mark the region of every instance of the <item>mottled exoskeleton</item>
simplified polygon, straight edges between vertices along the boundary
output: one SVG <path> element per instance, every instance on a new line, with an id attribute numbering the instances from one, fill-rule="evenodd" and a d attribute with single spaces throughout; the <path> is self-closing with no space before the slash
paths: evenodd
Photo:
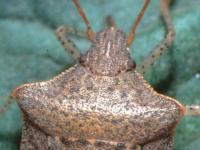
<path id="1" fill-rule="evenodd" d="M 144 80 L 141 74 L 136 71 L 136 65 L 130 56 L 130 46 L 134 38 L 135 30 L 150 0 L 146 0 L 144 5 L 134 24 L 128 37 L 120 30 L 115 28 L 113 22 L 111 22 L 112 27 L 94 34 L 86 17 L 77 0 L 73 1 L 87 26 L 87 30 L 88 36 L 92 43 L 91 47 L 86 54 L 82 55 L 71 40 L 67 39 L 64 35 L 66 31 L 64 27 L 60 27 L 56 32 L 58 38 L 66 49 L 70 51 L 73 57 L 77 60 L 77 64 L 48 81 L 44 82 L 32 83 L 26 84 L 18 87 L 13 91 L 12 96 L 16 98 L 23 114 L 24 122 L 21 142 L 20 147 L 21 150 L 48 150 L 46 149 L 61 150 L 67 149 L 74 150 L 80 149 L 87 150 L 106 150 L 116 149 L 121 150 L 125 149 L 140 150 L 172 150 L 174 131 L 178 122 L 185 113 L 186 107 L 174 99 L 160 94 L 153 90 L 149 84 Z M 140 72 L 148 68 L 151 63 L 157 59 L 160 51 L 164 52 L 168 46 L 172 43 L 175 33 L 171 21 L 169 13 L 169 0 L 161 0 L 161 10 L 167 25 L 168 33 L 164 39 L 141 65 Z"/>

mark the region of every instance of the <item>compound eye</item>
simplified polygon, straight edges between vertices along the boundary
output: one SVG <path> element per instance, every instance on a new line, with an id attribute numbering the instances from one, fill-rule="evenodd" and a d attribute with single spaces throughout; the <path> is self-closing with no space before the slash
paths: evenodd
<path id="1" fill-rule="evenodd" d="M 85 54 L 81 55 L 81 57 L 79 59 L 79 63 L 83 65 L 85 65 L 83 64 L 87 61 L 86 60 L 87 55 Z"/>
<path id="2" fill-rule="evenodd" d="M 128 61 L 128 70 L 131 70 L 136 68 L 136 62 L 134 60 L 130 59 Z"/>

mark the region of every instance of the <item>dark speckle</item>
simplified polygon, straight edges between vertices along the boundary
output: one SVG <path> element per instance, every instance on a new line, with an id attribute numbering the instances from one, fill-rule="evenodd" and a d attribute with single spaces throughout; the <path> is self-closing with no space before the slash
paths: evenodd
<path id="1" fill-rule="evenodd" d="M 104 142 L 100 141 L 96 141 L 95 144 L 97 147 L 102 147 L 106 144 Z"/>
<path id="2" fill-rule="evenodd" d="M 122 73 L 121 72 L 121 70 L 118 70 L 118 74 Z"/>
<path id="3" fill-rule="evenodd" d="M 69 39 L 66 40 L 68 41 L 66 42 L 71 43 L 71 40 Z"/>
<path id="4" fill-rule="evenodd" d="M 65 145 L 70 145 L 71 143 L 71 142 L 63 138 L 61 138 L 61 142 Z"/>
<path id="5" fill-rule="evenodd" d="M 111 87 L 108 87 L 107 90 L 109 92 L 113 92 L 115 90 Z"/>
<path id="6" fill-rule="evenodd" d="M 126 98 L 128 96 L 126 92 L 124 91 L 122 91 L 121 94 L 121 98 Z"/>
<path id="7" fill-rule="evenodd" d="M 112 122 L 111 120 L 112 124 L 117 124 L 118 122 L 118 120 L 112 120 Z"/>
<path id="8" fill-rule="evenodd" d="M 80 144 L 85 146 L 90 144 L 87 140 L 81 139 L 80 138 L 77 142 Z"/>
<path id="9" fill-rule="evenodd" d="M 74 51 L 70 51 L 71 54 L 74 54 Z"/>
<path id="10" fill-rule="evenodd" d="M 116 149 L 114 150 L 125 150 L 126 148 L 126 146 L 122 143 L 118 143 Z"/>
<path id="11" fill-rule="evenodd" d="M 63 41 L 61 41 L 61 44 L 64 45 L 66 43 Z"/>

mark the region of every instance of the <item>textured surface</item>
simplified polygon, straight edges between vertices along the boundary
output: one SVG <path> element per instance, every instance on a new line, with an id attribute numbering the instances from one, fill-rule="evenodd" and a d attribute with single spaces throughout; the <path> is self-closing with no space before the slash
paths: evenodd
<path id="1" fill-rule="evenodd" d="M 168 97 L 157 94 L 144 80 L 142 76 L 135 71 L 135 67 L 133 61 L 130 56 L 130 50 L 127 46 L 126 38 L 123 32 L 112 27 L 111 28 L 98 32 L 93 40 L 91 47 L 85 55 L 81 57 L 78 64 L 72 67 L 50 80 L 45 82 L 39 82 L 21 85 L 12 92 L 12 96 L 16 99 L 23 113 L 25 126 L 22 131 L 22 137 L 20 146 L 20 150 L 31 149 L 42 149 L 38 147 L 44 146 L 44 149 L 105 149 L 132 149 L 136 146 L 141 146 L 148 150 L 152 150 L 152 146 L 156 150 L 161 149 L 172 150 L 172 142 L 171 138 L 174 134 L 175 127 L 180 120 L 184 110 L 183 106 L 178 102 Z M 100 142 L 103 144 L 98 144 Z"/>
<path id="2" fill-rule="evenodd" d="M 66 55 L 57 41 L 53 33 L 53 29 L 57 26 L 63 24 L 83 29 L 85 28 L 72 4 L 63 0 L 58 3 L 52 0 L 35 1 L 27 0 L 8 1 L 4 0 L 0 0 L 0 58 L 0 82 L 1 86 L 0 91 L 1 105 L 14 87 L 23 83 L 28 82 L 48 79 L 73 63 L 70 56 Z M 160 91 L 177 98 L 181 101 L 187 104 L 195 103 L 199 103 L 200 95 L 199 97 L 200 90 L 199 86 L 200 82 L 199 74 L 200 62 L 200 46 L 199 42 L 200 38 L 200 30 L 199 26 L 200 14 L 200 0 L 186 0 L 178 1 L 174 3 L 173 12 L 173 18 L 177 33 L 176 39 L 173 47 L 168 54 L 164 55 L 146 75 L 146 79 L 155 87 Z M 83 5 L 96 32 L 104 27 L 103 21 L 106 14 L 113 15 L 119 27 L 128 32 L 136 13 L 141 5 L 141 1 L 135 0 L 118 1 L 110 3 L 104 0 L 97 0 L 91 3 L 86 1 Z M 163 37 L 164 29 L 159 17 L 158 1 L 152 1 L 152 4 L 142 22 L 137 33 L 137 37 L 132 47 L 133 56 L 138 64 L 158 42 Z M 0 119 L 0 149 L 16 149 L 20 134 L 21 127 L 19 110 L 14 104 L 9 111 Z M 184 119 L 179 126 L 177 132 L 175 149 L 187 150 L 188 149 L 194 150 L 199 147 L 200 135 L 199 127 L 200 123 L 199 118 L 188 117 Z M 83 39 L 75 42 L 84 52 L 88 46 Z"/>
<path id="3" fill-rule="evenodd" d="M 145 145 L 146 143 L 167 137 L 173 133 L 173 129 L 174 127 L 181 117 L 180 107 L 178 103 L 169 98 L 159 95 L 150 88 L 141 77 L 140 75 L 133 71 L 129 71 L 115 76 L 116 77 L 102 76 L 97 76 L 89 71 L 88 69 L 81 66 L 76 66 L 47 82 L 44 82 L 28 84 L 23 85 L 17 88 L 14 94 L 18 100 L 20 106 L 31 125 L 36 127 L 53 138 L 56 136 L 60 137 L 87 140 L 91 139 L 107 141 L 111 141 L 117 143 L 122 143 L 130 145 Z M 24 134 L 23 132 L 24 137 L 22 140 L 30 141 L 29 133 Z M 40 141 L 45 141 L 46 137 L 45 139 Z M 36 141 L 33 140 L 31 143 Z"/>

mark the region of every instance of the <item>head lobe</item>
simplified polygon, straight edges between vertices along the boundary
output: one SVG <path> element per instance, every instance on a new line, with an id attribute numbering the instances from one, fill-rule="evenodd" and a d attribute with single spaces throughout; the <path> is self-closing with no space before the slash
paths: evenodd
<path id="1" fill-rule="evenodd" d="M 85 56 L 83 56 L 82 61 L 81 63 L 85 65 L 91 72 L 98 75 L 113 76 L 114 76 L 122 72 L 135 68 L 135 64 L 133 60 L 131 60 L 129 49 L 127 46 L 127 40 L 125 34 L 120 30 L 118 30 L 113 27 L 111 27 L 111 28 L 98 32 L 93 43 L 91 47 Z"/>

